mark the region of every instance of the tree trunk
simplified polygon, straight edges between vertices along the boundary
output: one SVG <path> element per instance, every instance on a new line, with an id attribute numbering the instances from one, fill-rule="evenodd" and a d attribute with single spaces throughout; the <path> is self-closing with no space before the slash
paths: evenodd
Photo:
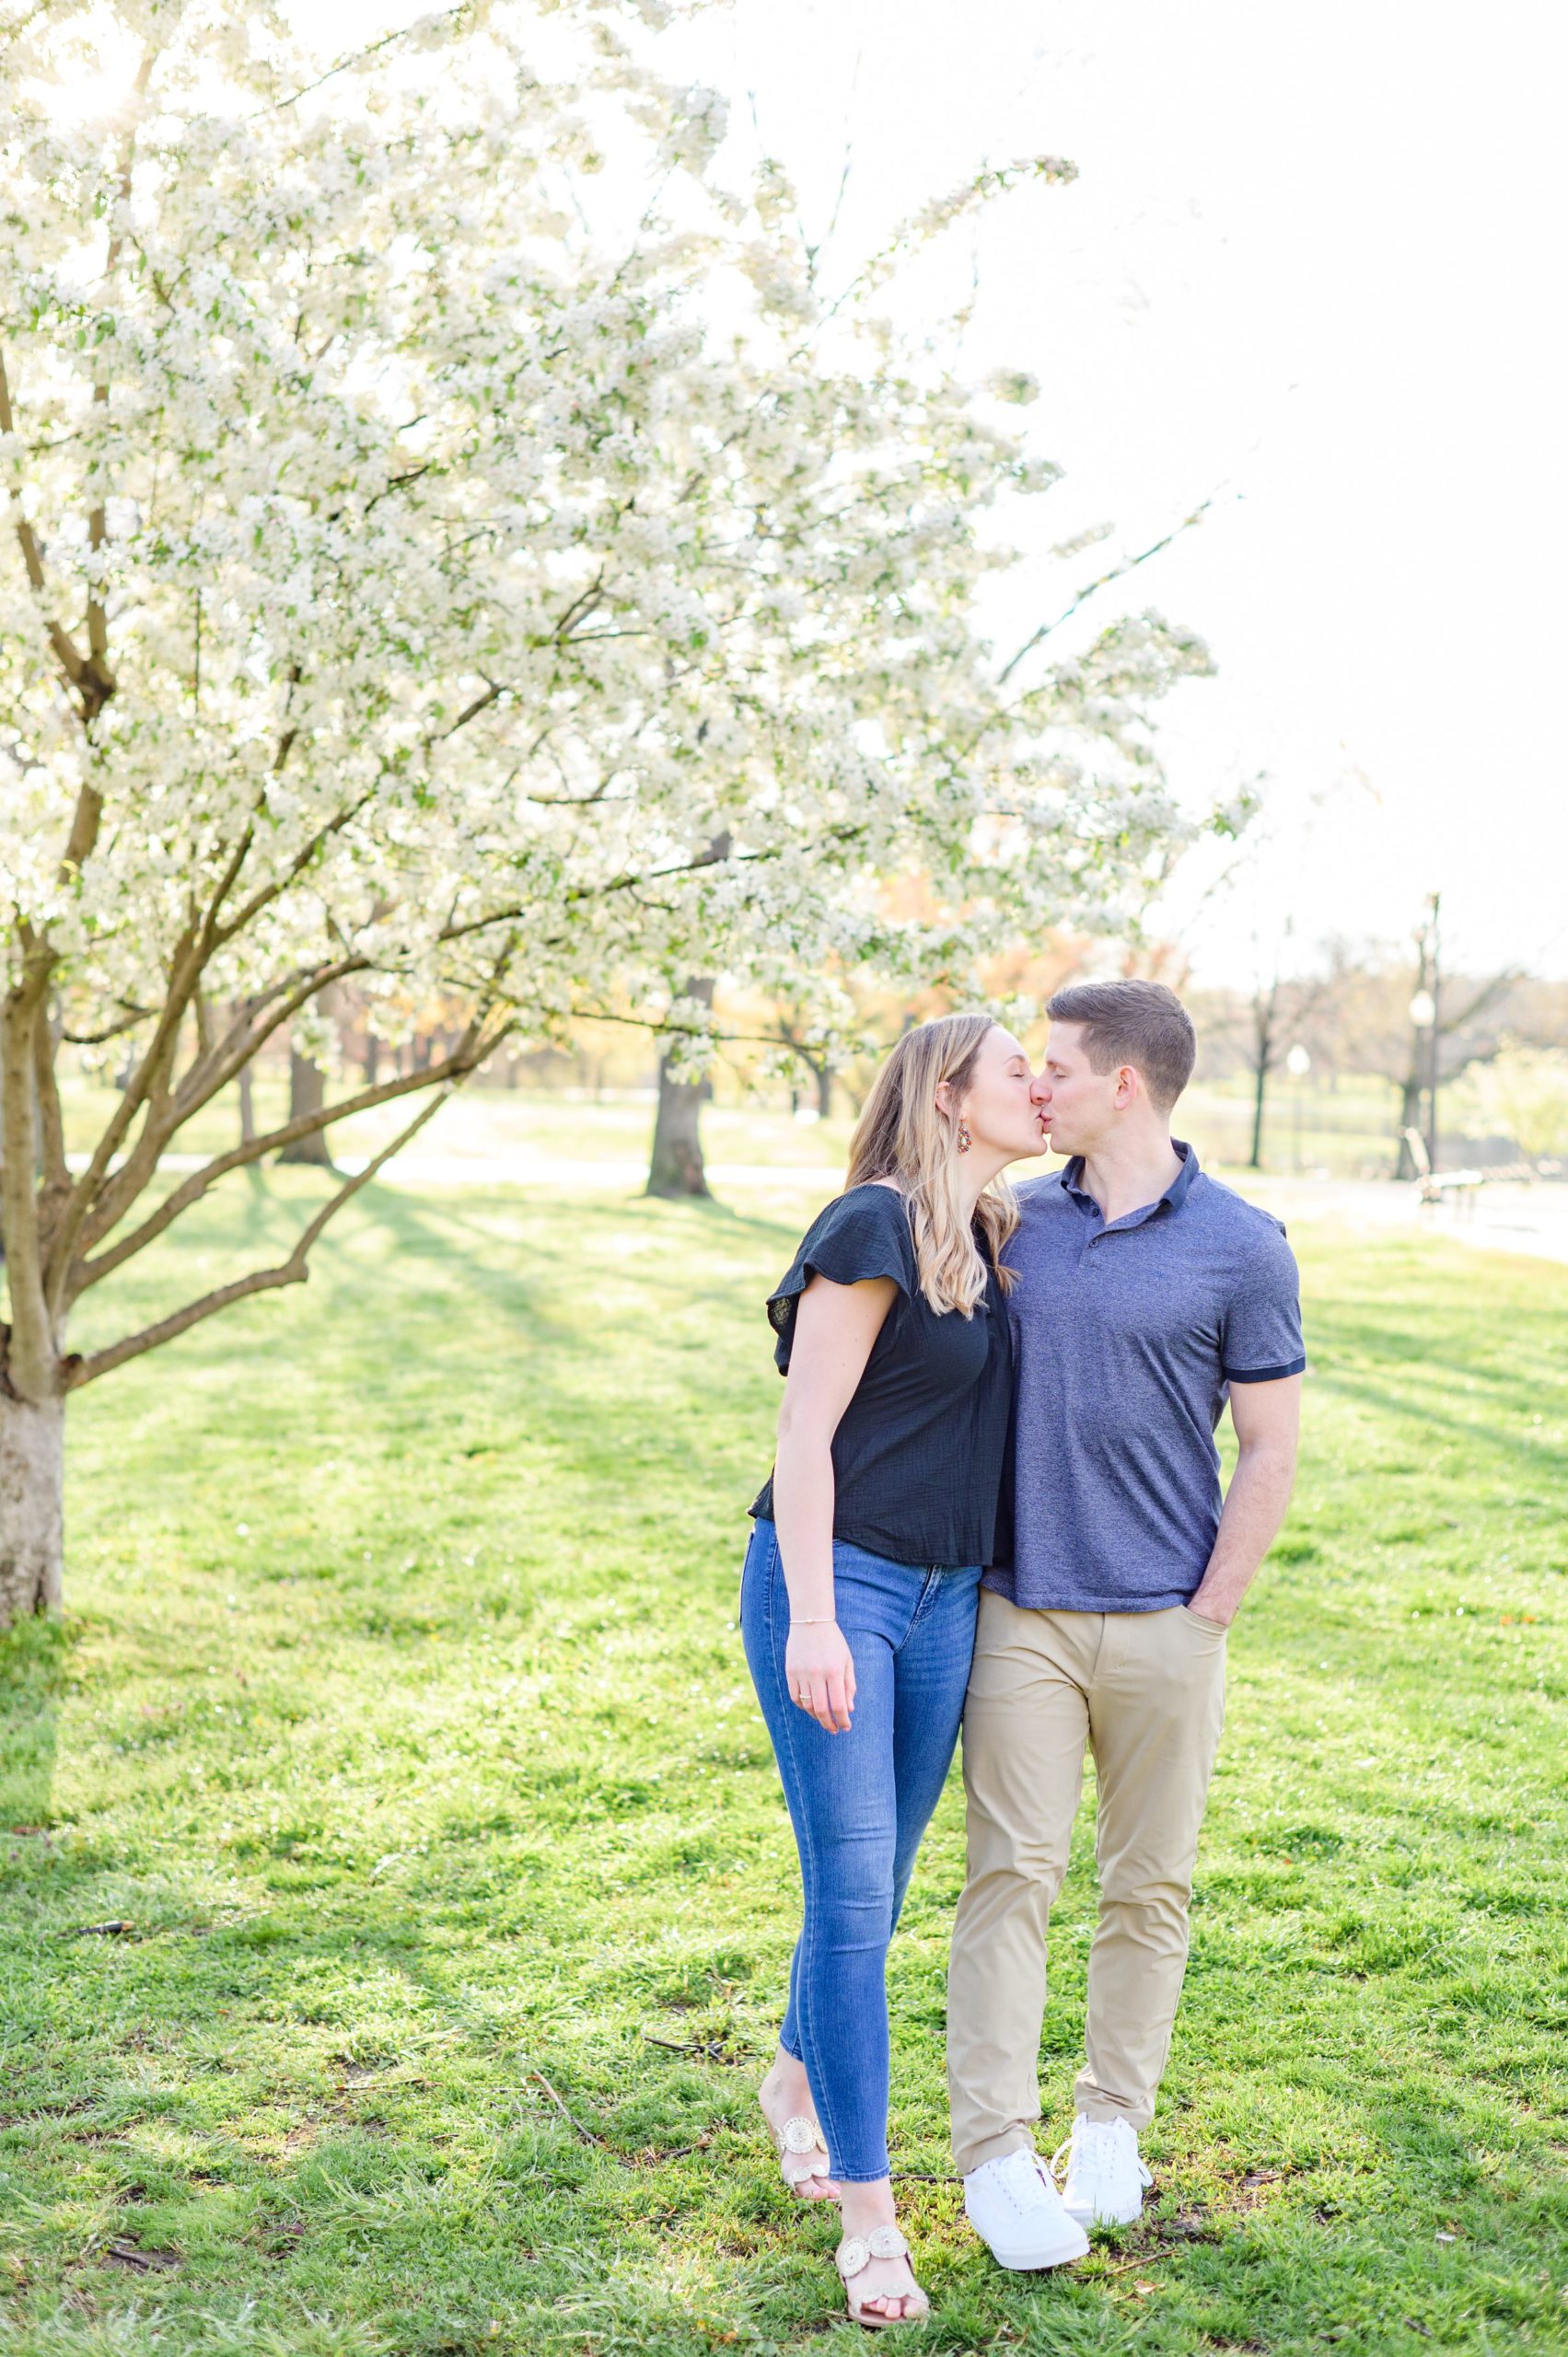
<path id="1" fill-rule="evenodd" d="M 1261 1171 L 1264 1127 L 1268 1078 L 1275 1060 L 1276 1027 L 1279 1004 L 1280 980 L 1277 970 L 1267 993 L 1258 992 L 1252 1004 L 1254 1101 L 1249 1167 Z"/>
<path id="2" fill-rule="evenodd" d="M 291 1050 L 289 1120 L 320 1110 L 325 1102 L 325 1079 L 320 1068 Z M 302 1164 L 332 1167 L 325 1128 L 310 1133 L 282 1148 L 277 1158 L 280 1164 Z"/>
<path id="3" fill-rule="evenodd" d="M 363 1062 L 363 1079 L 366 1086 L 377 1086 L 381 1042 L 377 1035 L 368 1028 L 367 1024 Z"/>
<path id="4" fill-rule="evenodd" d="M 1400 1132 L 1395 1179 L 1412 1180 L 1419 1175 L 1405 1132 L 1409 1129 L 1422 1130 L 1422 1081 L 1418 1064 L 1401 1084 Z"/>
<path id="5" fill-rule="evenodd" d="M 833 1071 L 830 1064 L 825 1061 L 816 1073 L 819 1119 L 825 1121 L 830 1119 L 831 1109 Z"/>
<path id="6" fill-rule="evenodd" d="M 708 1197 L 700 1132 L 700 1109 L 712 1091 L 706 1080 L 689 1084 L 670 1077 L 668 1051 L 660 1057 L 657 1108 L 646 1194 L 668 1199 Z M 681 995 L 711 1006 L 715 984 L 712 978 L 693 978 L 685 983 Z"/>
<path id="7" fill-rule="evenodd" d="M 27 1613 L 59 1610 L 63 1595 L 63 1491 L 64 1401 L 60 1397 L 38 1403 L 0 1394 L 0 1630 Z"/>
<path id="8" fill-rule="evenodd" d="M 249 1144 L 256 1136 L 253 1095 L 253 1070 L 251 1062 L 248 1062 L 241 1067 L 238 1075 L 238 1084 L 240 1126 L 240 1142 Z"/>

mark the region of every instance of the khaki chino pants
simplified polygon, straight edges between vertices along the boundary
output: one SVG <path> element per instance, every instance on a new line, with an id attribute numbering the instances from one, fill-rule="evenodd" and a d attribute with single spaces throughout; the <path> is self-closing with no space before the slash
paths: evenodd
<path id="1" fill-rule="evenodd" d="M 1180 1607 L 1146 1613 L 1105 1614 L 1023 1608 L 983 1590 L 963 1724 L 963 1759 L 968 1807 L 968 1880 L 956 1917 L 948 1989 L 947 2057 L 954 2146 L 959 2174 L 1032 2143 L 1040 2114 L 1039 2049 L 1046 1993 L 1045 1927 L 1066 1869 L 1087 1742 L 1098 1769 L 1099 1915 L 1088 1965 L 1086 2066 L 1075 2081 L 1075 2108 L 1094 2120 L 1147 2124 L 1168 2050 L 1188 1953 L 1188 1904 L 1201 1825 L 1224 1715 L 1225 1631 Z"/>

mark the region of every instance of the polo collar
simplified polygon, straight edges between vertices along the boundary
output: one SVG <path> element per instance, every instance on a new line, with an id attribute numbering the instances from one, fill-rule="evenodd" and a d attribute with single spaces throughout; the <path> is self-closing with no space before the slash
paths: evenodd
<path id="1" fill-rule="evenodd" d="M 1180 1210 L 1200 1171 L 1198 1157 L 1189 1143 L 1172 1138 L 1172 1145 L 1180 1159 L 1179 1170 L 1158 1200 L 1126 1214 L 1110 1225 L 1118 1229 L 1139 1225 L 1164 1210 L 1173 1214 Z M 1099 1206 L 1082 1186 L 1084 1157 L 1074 1155 L 1064 1167 L 1062 1175 L 1063 1188 L 1080 1208 L 1098 1217 Z"/>

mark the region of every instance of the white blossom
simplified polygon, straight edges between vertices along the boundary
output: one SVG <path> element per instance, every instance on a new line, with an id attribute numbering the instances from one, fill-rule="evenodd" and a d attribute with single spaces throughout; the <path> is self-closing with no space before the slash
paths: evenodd
<path id="1" fill-rule="evenodd" d="M 711 182 L 725 112 L 714 92 L 666 86 L 648 59 L 661 5 L 570 0 L 439 10 L 325 77 L 273 6 L 1 6 L 14 102 L 1 134 L 0 902 L 12 1003 L 55 1006 L 68 1034 L 96 1041 L 118 1025 L 138 1074 L 110 1139 L 129 1175 L 90 1174 L 54 1233 L 54 1343 L 83 1271 L 192 1115 L 281 1021 L 325 1054 L 306 1013 L 322 986 L 353 977 L 389 1039 L 436 993 L 470 1009 L 475 1055 L 506 1026 L 540 1039 L 600 1009 L 663 1016 L 693 974 L 795 992 L 806 1020 L 842 1025 L 845 973 L 965 986 L 996 950 L 1057 924 L 1115 920 L 1184 830 L 1153 754 L 1149 711 L 1205 651 L 1151 614 L 1118 621 L 1071 660 L 1005 668 L 980 630 L 978 593 L 1011 562 L 996 528 L 1014 496 L 1048 488 L 1056 470 L 994 423 L 991 401 L 866 308 L 902 253 L 1020 179 L 1072 176 L 1051 157 L 981 174 L 875 259 L 831 322 L 818 298 L 777 165 L 739 195 Z M 80 118 L 54 96 L 98 63 L 110 23 L 125 87 L 108 115 Z"/>

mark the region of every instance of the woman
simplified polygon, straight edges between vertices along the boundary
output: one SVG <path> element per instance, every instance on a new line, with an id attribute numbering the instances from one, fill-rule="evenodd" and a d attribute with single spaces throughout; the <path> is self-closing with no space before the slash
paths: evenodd
<path id="1" fill-rule="evenodd" d="M 760 2093 L 786 2181 L 801 2198 L 840 2200 L 845 2234 L 836 2257 L 854 2319 L 876 2327 L 926 2313 L 896 2221 L 888 2159 L 889 2038 L 884 1961 L 916 1852 L 952 1759 L 970 1660 L 980 1575 L 992 1553 L 1010 1406 L 1011 1356 L 1000 1253 L 1017 1219 L 1000 1171 L 1046 1146 L 1027 1057 L 1016 1039 L 984 1016 L 961 1014 L 908 1031 L 881 1070 L 852 1141 L 846 1190 L 816 1219 L 768 1309 L 786 1384 L 773 1473 L 758 1499 L 743 1577 L 741 1619 L 747 1655 L 779 1766 L 801 1859 L 805 1907 L 777 2058 Z"/>

